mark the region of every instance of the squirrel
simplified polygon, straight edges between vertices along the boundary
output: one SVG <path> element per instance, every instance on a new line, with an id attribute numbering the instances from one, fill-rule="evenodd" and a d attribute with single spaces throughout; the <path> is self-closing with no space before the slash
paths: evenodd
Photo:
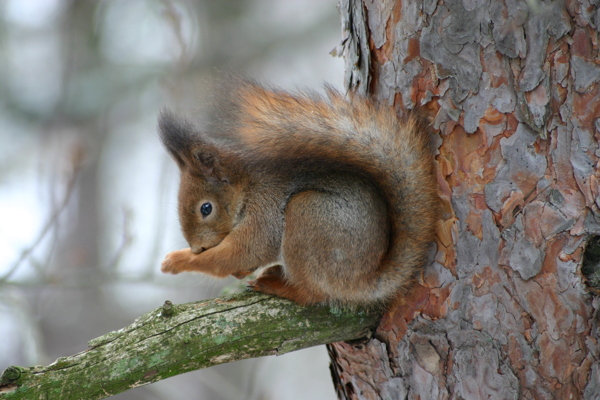
<path id="1" fill-rule="evenodd" d="M 204 130 L 168 111 L 161 111 L 158 129 L 164 146 L 180 168 L 178 210 L 183 234 L 191 248 L 170 252 L 162 263 L 162 272 L 175 274 L 185 271 L 197 271 L 217 277 L 233 276 L 240 279 L 263 267 L 257 278 L 247 283 L 249 289 L 290 299 L 302 305 L 323 304 L 354 307 L 386 303 L 398 294 L 404 294 L 425 261 L 438 219 L 437 187 L 430 133 L 426 124 L 414 113 L 400 119 L 391 108 L 378 105 L 359 95 L 344 96 L 328 86 L 325 94 L 291 94 L 278 89 L 268 89 L 252 81 L 236 80 L 219 88 L 219 94 Z"/>

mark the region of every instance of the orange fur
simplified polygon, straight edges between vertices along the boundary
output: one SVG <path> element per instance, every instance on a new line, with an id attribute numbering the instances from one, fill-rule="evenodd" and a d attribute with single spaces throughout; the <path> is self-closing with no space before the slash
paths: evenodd
<path id="1" fill-rule="evenodd" d="M 285 297 L 302 304 L 326 303 L 352 306 L 385 302 L 398 293 L 406 290 L 425 259 L 437 217 L 437 186 L 428 130 L 414 114 L 400 121 L 391 109 L 377 106 L 367 99 L 357 96 L 347 99 L 328 88 L 326 97 L 289 94 L 278 90 L 268 90 L 250 82 L 239 82 L 224 87 L 204 131 L 166 112 L 160 118 L 162 142 L 181 168 L 179 211 L 182 229 L 191 248 L 170 253 L 162 264 L 163 272 L 197 271 L 220 277 L 231 275 L 242 278 L 259 268 L 272 265 L 249 285 L 252 289 Z"/>

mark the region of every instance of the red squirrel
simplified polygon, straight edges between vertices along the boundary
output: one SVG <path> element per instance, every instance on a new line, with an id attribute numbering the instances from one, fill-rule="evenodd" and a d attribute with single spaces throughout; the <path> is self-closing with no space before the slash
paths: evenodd
<path id="1" fill-rule="evenodd" d="M 250 289 L 290 299 L 304 305 L 321 303 L 344 306 L 365 306 L 384 303 L 400 293 L 405 293 L 424 262 L 433 238 L 438 208 L 437 187 L 429 130 L 415 114 L 399 119 L 393 110 L 357 95 L 344 96 L 328 87 L 325 95 L 294 95 L 275 89 L 267 89 L 253 82 L 236 80 L 219 88 L 220 95 L 204 128 L 200 129 L 186 120 L 166 111 L 160 115 L 159 127 L 161 140 L 181 171 L 178 207 L 183 234 L 191 248 L 170 252 L 162 263 L 162 272 L 175 274 L 185 271 L 198 271 L 217 277 L 232 275 L 240 279 L 265 266 L 256 279 L 246 283 Z"/>

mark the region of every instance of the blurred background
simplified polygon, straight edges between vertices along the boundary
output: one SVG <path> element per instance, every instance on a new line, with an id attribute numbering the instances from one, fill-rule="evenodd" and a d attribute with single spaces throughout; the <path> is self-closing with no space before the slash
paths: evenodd
<path id="1" fill-rule="evenodd" d="M 176 212 L 177 169 L 160 145 L 156 132 L 156 115 L 163 105 L 196 115 L 211 90 L 211 82 L 223 72 L 236 72 L 287 88 L 320 87 L 325 82 L 342 87 L 343 61 L 328 54 L 341 40 L 336 0 L 101 0 L 1 0 L 0 5 L 0 371 L 11 365 L 44 365 L 87 348 L 87 341 L 132 323 L 136 317 L 162 305 L 165 300 L 181 303 L 216 297 L 235 280 L 217 281 L 199 274 L 163 276 L 158 269 L 165 253 L 187 246 L 180 233 Z M 281 356 L 242 361 L 190 373 L 117 395 L 117 399 L 335 399 L 325 348 L 319 347 Z"/>

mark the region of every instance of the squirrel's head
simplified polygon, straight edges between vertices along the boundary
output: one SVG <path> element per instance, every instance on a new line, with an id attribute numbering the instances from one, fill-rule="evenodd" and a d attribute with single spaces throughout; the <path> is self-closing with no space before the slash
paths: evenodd
<path id="1" fill-rule="evenodd" d="M 240 197 L 239 192 L 234 185 L 228 182 L 214 181 L 207 179 L 192 168 L 184 167 L 181 171 L 181 176 L 178 200 L 178 211 L 183 234 L 194 253 L 198 253 L 218 245 L 233 229 Z"/>
<path id="2" fill-rule="evenodd" d="M 183 234 L 194 253 L 198 253 L 218 245 L 233 228 L 242 203 L 242 197 L 239 183 L 231 179 L 231 172 L 224 167 L 223 158 L 215 146 L 207 141 L 190 123 L 167 112 L 162 112 L 159 121 L 160 136 L 165 147 L 177 163 L 181 172 L 178 202 L 179 215 Z"/>

